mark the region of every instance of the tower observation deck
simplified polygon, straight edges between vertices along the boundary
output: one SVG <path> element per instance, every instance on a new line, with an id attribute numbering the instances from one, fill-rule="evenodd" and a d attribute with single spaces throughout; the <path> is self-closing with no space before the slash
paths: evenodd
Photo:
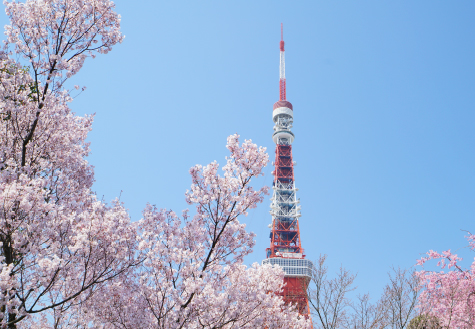
<path id="1" fill-rule="evenodd" d="M 273 140 L 276 144 L 273 189 L 270 212 L 272 219 L 270 238 L 270 246 L 266 251 L 266 259 L 263 260 L 263 264 L 279 265 L 285 271 L 283 296 L 285 302 L 296 304 L 300 314 L 309 316 L 308 300 L 306 292 L 311 276 L 313 266 L 312 262 L 306 259 L 301 243 L 299 228 L 300 206 L 296 194 L 298 190 L 295 185 L 294 174 L 294 164 L 292 154 L 292 146 L 295 136 L 291 130 L 293 122 L 293 105 L 286 100 L 285 54 L 282 30 L 282 35 L 280 43 L 280 64 L 279 101 L 274 104 L 273 111 L 274 132 L 272 136 Z"/>

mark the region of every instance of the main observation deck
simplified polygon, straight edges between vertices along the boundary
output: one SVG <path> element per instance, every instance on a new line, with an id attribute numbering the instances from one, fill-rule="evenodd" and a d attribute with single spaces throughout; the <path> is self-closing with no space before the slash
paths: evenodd
<path id="1" fill-rule="evenodd" d="M 263 266 L 268 264 L 273 266 L 277 265 L 283 268 L 283 270 L 286 276 L 295 277 L 307 277 L 309 280 L 312 276 L 313 264 L 311 261 L 306 259 L 286 258 L 280 258 L 277 257 L 273 258 L 267 258 L 262 261 Z"/>

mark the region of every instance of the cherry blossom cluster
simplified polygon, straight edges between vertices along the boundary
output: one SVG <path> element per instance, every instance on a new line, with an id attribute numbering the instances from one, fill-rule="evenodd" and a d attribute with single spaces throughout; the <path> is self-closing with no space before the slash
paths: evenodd
<path id="1" fill-rule="evenodd" d="M 428 261 L 437 260 L 437 265 L 442 270 L 436 271 L 421 270 L 417 273 L 421 281 L 421 287 L 423 289 L 419 298 L 420 308 L 426 310 L 431 315 L 437 318 L 442 326 L 449 329 L 456 328 L 475 328 L 475 261 L 473 261 L 470 268 L 466 269 L 461 267 L 460 263 L 463 259 L 449 250 L 440 253 L 430 250 L 426 256 L 417 261 L 417 265 L 424 266 Z M 475 241 L 475 235 L 469 234 L 467 237 L 470 249 L 475 250 L 474 239 Z"/>
<path id="2" fill-rule="evenodd" d="M 100 298 L 96 298 L 88 309 L 93 309 L 97 323 L 106 324 L 106 328 L 309 328 L 309 321 L 303 318 L 289 305 L 284 305 L 281 297 L 277 296 L 283 286 L 283 273 L 281 269 L 254 264 L 250 269 L 242 264 L 243 256 L 252 251 L 254 234 L 247 232 L 244 224 L 239 222 L 238 216 L 246 215 L 248 209 L 256 206 L 267 192 L 265 187 L 255 191 L 250 184 L 251 178 L 262 174 L 262 168 L 268 163 L 268 156 L 263 149 L 248 141 L 239 146 L 238 135 L 228 137 L 228 148 L 231 153 L 223 170 L 225 175 L 219 176 L 219 165 L 215 162 L 205 166 L 191 167 L 192 187 L 186 194 L 187 203 L 195 206 L 195 213 L 192 217 L 189 210 L 179 216 L 172 211 L 158 209 L 149 204 L 143 213 L 144 217 L 139 223 L 138 251 L 143 262 L 119 284 L 111 283 L 104 289 Z"/>
<path id="3" fill-rule="evenodd" d="M 82 67 L 87 56 L 96 57 L 95 53 L 107 54 L 115 44 L 123 41 L 124 37 L 120 30 L 120 16 L 114 10 L 115 4 L 109 0 L 27 0 L 23 2 L 15 0 L 4 0 L 6 12 L 10 19 L 10 24 L 5 27 L 6 40 L 5 49 L 31 63 L 35 81 L 44 86 L 51 85 L 53 90 L 60 90 L 65 80 L 78 72 Z"/>
<path id="4" fill-rule="evenodd" d="M 2 247 L 0 285 L 2 289 L 0 304 L 1 324 L 14 323 L 26 317 L 60 305 L 76 304 L 82 292 L 93 290 L 96 285 L 113 278 L 135 264 L 136 230 L 130 224 L 129 216 L 121 204 L 116 202 L 109 206 L 97 200 L 90 189 L 93 182 L 93 169 L 85 159 L 90 149 L 85 140 L 92 124 L 92 117 L 76 117 L 67 106 L 70 97 L 66 94 L 50 95 L 46 97 L 35 127 L 35 133 L 29 137 L 32 124 L 37 118 L 37 108 L 31 94 L 32 80 L 27 71 L 11 60 L 5 59 L 0 62 L 0 92 L 2 103 L 0 138 L 0 240 Z"/>
<path id="5" fill-rule="evenodd" d="M 5 33 L 7 37 L 0 58 L 0 286 L 0 327 L 16 328 L 44 322 L 51 318 L 40 315 L 49 310 L 55 314 L 92 297 L 103 282 L 114 279 L 136 265 L 136 230 L 123 206 L 118 202 L 108 205 L 96 199 L 91 187 L 94 180 L 93 169 L 85 159 L 89 152 L 89 145 L 86 141 L 87 133 L 91 130 L 92 116 L 77 117 L 67 105 L 72 100 L 68 91 L 62 88 L 62 83 L 81 68 L 86 57 L 96 52 L 104 53 L 123 38 L 119 29 L 120 18 L 113 10 L 113 2 L 96 0 L 74 1 L 49 0 L 29 1 L 4 1 L 10 21 Z"/>

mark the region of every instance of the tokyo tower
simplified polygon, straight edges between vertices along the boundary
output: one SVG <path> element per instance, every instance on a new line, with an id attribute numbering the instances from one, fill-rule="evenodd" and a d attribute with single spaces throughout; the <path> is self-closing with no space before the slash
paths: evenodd
<path id="1" fill-rule="evenodd" d="M 301 243 L 299 227 L 300 208 L 299 201 L 296 196 L 297 189 L 295 185 L 294 172 L 294 164 L 292 156 L 292 144 L 294 140 L 294 134 L 291 130 L 293 121 L 293 105 L 286 100 L 285 55 L 282 26 L 281 25 L 280 62 L 279 101 L 273 105 L 273 116 L 274 127 L 273 140 L 276 144 L 273 189 L 270 212 L 272 219 L 270 238 L 270 247 L 266 249 L 266 259 L 261 263 L 265 264 L 278 265 L 285 271 L 283 297 L 285 302 L 295 304 L 302 315 L 310 316 L 306 290 L 310 280 L 313 266 L 312 262 L 306 259 Z"/>

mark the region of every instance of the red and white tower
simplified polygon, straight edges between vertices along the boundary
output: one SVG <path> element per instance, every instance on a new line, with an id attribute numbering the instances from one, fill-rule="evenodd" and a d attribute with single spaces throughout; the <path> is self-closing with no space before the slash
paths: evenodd
<path id="1" fill-rule="evenodd" d="M 309 316 L 309 310 L 306 290 L 310 280 L 313 263 L 305 258 L 304 251 L 301 245 L 299 226 L 300 208 L 299 201 L 296 197 L 297 188 L 295 186 L 292 152 L 292 144 L 294 140 L 294 135 L 291 130 L 293 121 L 293 105 L 286 100 L 285 55 L 283 33 L 281 29 L 280 54 L 280 79 L 279 83 L 280 99 L 273 105 L 273 115 L 274 127 L 273 140 L 276 144 L 276 150 L 273 190 L 273 195 L 271 201 L 271 210 L 272 220 L 270 237 L 271 241 L 263 264 L 280 265 L 285 272 L 283 297 L 286 302 L 296 304 L 301 315 Z"/>

